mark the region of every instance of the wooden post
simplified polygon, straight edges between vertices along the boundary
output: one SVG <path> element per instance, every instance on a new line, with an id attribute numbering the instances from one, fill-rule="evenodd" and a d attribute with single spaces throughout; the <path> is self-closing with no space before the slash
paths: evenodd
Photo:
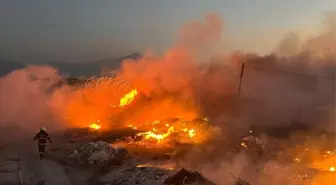
<path id="1" fill-rule="evenodd" d="M 244 71 L 244 66 L 245 68 L 244 61 L 242 64 L 240 76 L 240 80 L 239 85 L 238 94 L 240 97 L 241 91 L 242 82 Z"/>

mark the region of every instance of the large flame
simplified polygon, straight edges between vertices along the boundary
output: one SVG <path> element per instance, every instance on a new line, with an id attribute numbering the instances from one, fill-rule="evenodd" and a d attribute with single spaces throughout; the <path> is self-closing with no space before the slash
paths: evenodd
<path id="1" fill-rule="evenodd" d="M 201 118 L 206 116 L 202 110 L 201 105 L 198 99 L 193 88 L 200 81 L 207 81 L 209 86 L 208 89 L 217 89 L 216 93 L 228 92 L 228 84 L 224 78 L 220 80 L 213 80 L 214 77 L 210 75 L 205 76 L 204 70 L 197 59 L 203 50 L 200 46 L 204 44 L 208 45 L 216 41 L 220 38 L 222 27 L 222 21 L 215 15 L 206 16 L 205 22 L 197 22 L 182 28 L 181 37 L 177 44 L 165 54 L 161 56 L 157 56 L 150 54 L 144 56 L 136 60 L 129 60 L 123 61 L 122 65 L 115 78 L 105 77 L 94 77 L 87 82 L 84 87 L 79 89 L 76 97 L 70 100 L 67 107 L 66 114 L 67 120 L 75 126 L 87 127 L 95 120 L 100 120 L 105 129 L 124 128 L 132 127 L 140 132 L 137 137 L 142 138 L 141 142 L 135 143 L 154 143 L 158 145 L 164 145 L 174 141 L 197 144 L 206 142 L 213 136 L 211 126 L 205 120 L 197 121 L 197 118 Z M 166 121 L 174 118 L 174 121 Z M 195 28 L 199 29 L 197 32 Z"/>

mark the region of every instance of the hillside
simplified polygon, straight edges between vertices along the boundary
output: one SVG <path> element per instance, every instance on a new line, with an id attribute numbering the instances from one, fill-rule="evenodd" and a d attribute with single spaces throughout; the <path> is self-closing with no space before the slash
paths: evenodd
<path id="1" fill-rule="evenodd" d="M 140 57 L 141 57 L 141 55 L 137 53 L 133 53 L 133 54 L 113 59 L 104 60 L 81 63 L 67 63 L 63 62 L 47 63 L 40 63 L 37 65 L 48 65 L 58 69 L 60 73 L 65 75 L 69 77 L 75 77 L 88 76 L 100 74 L 102 66 L 111 69 L 115 69 L 119 68 L 123 60 L 128 59 L 136 59 Z M 8 61 L 9 60 L 0 60 L 0 76 L 2 76 L 14 70 L 20 69 L 25 67 L 27 64 L 20 63 Z"/>

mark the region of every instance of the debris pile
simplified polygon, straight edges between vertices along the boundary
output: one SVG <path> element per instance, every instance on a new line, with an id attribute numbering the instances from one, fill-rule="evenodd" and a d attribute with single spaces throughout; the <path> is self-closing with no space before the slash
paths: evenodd
<path id="1" fill-rule="evenodd" d="M 108 173 L 108 174 L 104 175 L 104 177 L 100 179 L 100 182 L 105 185 L 112 185 L 116 184 L 129 185 L 139 184 L 146 185 L 162 185 L 164 180 L 172 173 L 172 171 L 167 169 L 162 168 L 148 167 L 136 167 L 122 168 L 122 167 Z"/>
<path id="2" fill-rule="evenodd" d="M 247 136 L 246 136 L 242 138 L 243 141 L 241 145 L 244 147 L 246 147 L 250 146 L 254 148 L 260 148 L 258 149 L 263 150 L 265 147 L 265 145 L 262 140 L 258 137 L 251 135 Z"/>
<path id="3" fill-rule="evenodd" d="M 243 179 L 239 177 L 237 179 L 236 177 L 232 175 L 233 178 L 235 179 L 234 184 L 235 185 L 252 185 L 250 183 Z"/>
<path id="4" fill-rule="evenodd" d="M 204 177 L 198 172 L 196 171 L 192 172 L 188 171 L 183 168 L 174 175 L 169 177 L 165 180 L 163 184 L 166 185 L 185 185 L 189 184 L 198 185 L 215 185 L 215 184 Z"/>
<path id="5" fill-rule="evenodd" d="M 126 149 L 122 148 L 114 148 L 108 143 L 101 141 L 97 141 L 99 142 L 92 142 L 85 144 L 82 145 L 78 150 L 74 150 L 74 152 L 68 156 L 69 162 L 75 163 L 86 164 L 106 165 L 111 163 L 112 162 L 117 163 L 121 163 L 122 162 L 124 158 L 128 156 L 128 153 Z"/>

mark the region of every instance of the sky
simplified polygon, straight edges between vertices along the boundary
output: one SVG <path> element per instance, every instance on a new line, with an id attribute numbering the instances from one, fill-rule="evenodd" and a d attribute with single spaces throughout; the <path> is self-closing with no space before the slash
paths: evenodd
<path id="1" fill-rule="evenodd" d="M 186 22 L 201 19 L 209 13 L 217 13 L 225 21 L 225 30 L 223 35 L 228 39 L 227 47 L 231 49 L 238 49 L 262 53 L 269 52 L 280 39 L 287 33 L 293 31 L 314 29 L 314 25 L 322 19 L 324 12 L 336 10 L 335 0 L 193 0 L 67 0 L 57 0 L 53 1 L 39 0 L 0 0 L 0 59 L 24 62 L 42 62 L 49 61 L 76 62 L 108 59 L 137 52 L 141 53 L 149 49 L 160 52 L 164 51 L 174 43 L 178 29 Z"/>

